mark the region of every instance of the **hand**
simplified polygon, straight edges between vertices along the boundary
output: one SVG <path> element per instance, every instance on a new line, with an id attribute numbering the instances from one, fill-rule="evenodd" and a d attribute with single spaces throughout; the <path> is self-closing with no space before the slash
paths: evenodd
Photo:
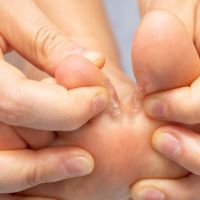
<path id="1" fill-rule="evenodd" d="M 107 110 L 81 128 L 73 132 L 68 133 L 58 132 L 55 144 L 74 144 L 85 148 L 94 155 L 95 163 L 95 168 L 92 174 L 88 176 L 36 187 L 24 192 L 23 194 L 34 195 L 57 197 L 61 199 L 85 199 L 89 200 L 100 199 L 128 199 L 129 193 L 129 187 L 132 181 L 144 178 L 160 177 L 164 178 L 171 177 L 175 178 L 185 176 L 187 172 L 173 163 L 158 154 L 151 148 L 150 139 L 154 130 L 155 130 L 163 124 L 145 116 L 140 106 L 140 99 L 138 93 L 126 79 L 120 79 L 124 76 L 114 76 L 119 82 L 115 81 L 114 85 L 117 89 L 126 83 L 125 87 L 117 92 L 121 97 L 121 92 L 128 91 L 130 97 L 119 100 L 113 89 L 111 91 L 111 103 Z M 53 16 L 57 15 L 56 13 L 62 13 L 62 17 L 68 8 L 63 9 L 55 6 L 52 9 L 56 11 Z M 102 34 L 98 29 L 105 30 L 98 21 L 96 29 L 95 36 L 100 32 L 103 36 L 108 34 Z M 157 82 L 152 89 L 157 90 L 162 90 L 159 84 L 160 79 L 157 75 Z M 68 20 L 58 20 L 64 27 L 68 27 Z M 173 77 L 175 82 L 179 74 Z M 167 83 L 171 88 L 171 79 Z M 107 65 L 106 68 L 113 68 L 113 66 Z M 93 19 L 103 19 L 103 17 L 95 18 Z M 97 41 L 90 37 L 91 41 Z M 103 42 L 98 46 L 102 47 Z M 143 57 L 145 54 L 139 54 Z M 89 1 L 94 3 L 94 0 Z M 154 67 L 154 62 L 151 66 Z M 144 159 L 137 159 L 142 157 Z M 149 166 L 147 170 L 146 166 Z"/>
<path id="2" fill-rule="evenodd" d="M 105 89 L 98 87 L 74 89 L 68 92 L 65 88 L 57 84 L 56 81 L 70 89 L 75 87 L 101 85 L 102 79 L 101 74 L 97 67 L 85 60 L 84 57 L 89 59 L 98 66 L 102 66 L 102 56 L 99 61 L 88 56 L 92 54 L 74 44 L 52 24 L 42 13 L 32 1 L 2 1 L 0 7 L 2 18 L 4 22 L 0 28 L 1 36 L 1 43 L 2 51 L 6 52 L 12 48 L 16 50 L 45 71 L 58 79 L 47 79 L 41 82 L 27 80 L 25 76 L 15 68 L 1 59 L 2 76 L 0 78 L 2 95 L 2 112 L 0 115 L 7 123 L 24 126 L 47 129 L 68 130 L 74 129 L 80 126 L 83 122 L 88 120 L 95 113 L 88 112 L 92 107 L 90 99 L 94 93 L 105 93 Z M 43 131 L 35 131 L 31 129 L 11 126 L 1 123 L 0 128 L 0 149 L 5 151 L 0 151 L 1 167 L 2 167 L 0 175 L 1 179 L 0 184 L 0 193 L 11 193 L 25 189 L 43 183 L 47 183 L 82 175 L 88 174 L 92 171 L 94 164 L 92 157 L 86 152 L 80 148 L 70 147 L 45 148 L 50 145 L 55 136 L 53 132 Z M 84 97 L 81 103 L 79 102 L 79 108 L 72 106 L 77 103 L 77 99 L 84 93 Z M 11 26 L 16 29 L 16 37 L 11 36 Z M 63 74 L 68 76 L 73 75 L 74 80 L 67 79 L 63 79 Z M 19 37 L 23 43 L 30 44 L 22 48 L 19 42 Z M 61 121 L 50 122 L 59 116 Z M 0 198 L 12 198 L 2 194 Z M 73 52 L 74 48 L 79 48 L 79 52 Z M 34 118 L 34 111 L 38 114 Z M 30 18 L 29 11 L 33 13 Z M 66 63 L 58 65 L 61 61 Z M 76 74 L 78 69 L 80 69 L 80 73 Z M 44 148 L 46 149 L 41 150 L 32 150 Z M 37 51 L 37 57 L 33 54 Z M 44 102 L 47 97 L 51 98 Z M 99 106 L 100 101 L 95 103 Z M 10 48 L 6 42 L 9 41 Z M 64 126 L 58 128 L 59 124 Z M 36 111 L 40 109 L 40 114 Z M 71 56 L 70 54 L 79 54 Z M 71 113 L 72 107 L 74 112 Z M 45 29 L 41 29 L 44 25 Z M 51 44 L 55 49 L 51 48 Z M 64 110 L 65 106 L 68 110 Z M 15 109 L 19 109 L 20 113 Z M 40 120 L 44 117 L 44 121 Z M 35 38 L 36 34 L 39 37 Z M 51 165 L 48 164 L 51 160 Z M 68 121 L 65 120 L 67 116 Z"/>
<path id="3" fill-rule="evenodd" d="M 0 194 L 17 192 L 43 183 L 48 183 L 66 179 L 79 176 L 87 175 L 92 171 L 94 166 L 94 162 L 90 154 L 83 150 L 79 148 L 71 146 L 51 147 L 51 143 L 55 140 L 56 137 L 52 137 L 47 143 L 38 142 L 36 147 L 36 145 L 33 138 L 33 148 L 25 142 L 25 141 L 19 134 L 20 129 L 13 127 L 0 123 L 0 159 L 1 163 L 0 180 Z M 43 142 L 48 140 L 44 137 L 51 135 L 41 131 L 26 130 L 26 134 L 30 137 L 32 133 L 37 139 L 37 135 Z M 45 145 L 50 147 L 46 148 L 45 149 Z M 38 150 L 34 150 L 37 146 Z"/>
<path id="4" fill-rule="evenodd" d="M 105 109 L 107 102 L 107 94 L 104 88 L 100 87 L 86 87 L 67 91 L 64 87 L 62 87 L 56 83 L 54 84 L 29 80 L 18 70 L 3 59 L 3 54 L 12 49 L 15 50 L 37 67 L 55 77 L 57 82 L 65 86 L 68 85 L 68 89 L 80 86 L 103 86 L 103 80 L 102 75 L 99 69 L 103 66 L 104 59 L 100 54 L 86 50 L 70 40 L 70 38 L 59 30 L 32 1 L 20 0 L 15 1 L 9 0 L 0 0 L 0 15 L 2 22 L 0 28 L 0 64 L 1 68 L 0 81 L 0 94 L 1 98 L 0 111 L 0 121 L 7 124 L 45 130 L 73 130 L 81 126 L 91 118 L 95 116 Z M 73 79 L 63 79 L 66 77 L 73 77 Z M 90 75 L 92 72 L 93 76 Z"/>
<path id="5" fill-rule="evenodd" d="M 171 1 L 161 3 L 152 1 L 151 5 L 154 9 L 163 8 L 169 11 L 156 11 L 146 16 L 146 27 L 150 28 L 147 33 L 152 36 L 151 31 L 154 33 L 153 42 L 148 43 L 146 47 L 145 55 L 149 60 L 143 57 L 147 64 L 150 59 L 154 61 L 154 70 L 149 73 L 160 74 L 160 85 L 166 85 L 164 80 L 168 80 L 173 77 L 173 73 L 180 71 L 179 75 L 176 77 L 177 83 L 166 89 L 174 89 L 169 91 L 154 94 L 146 98 L 144 107 L 147 113 L 151 116 L 162 120 L 166 120 L 183 123 L 185 127 L 171 126 L 165 126 L 158 129 L 154 134 L 152 142 L 154 147 L 161 153 L 179 164 L 193 173 L 183 179 L 175 180 L 148 180 L 140 181 L 134 185 L 132 191 L 134 199 L 187 199 L 199 199 L 200 171 L 200 163 L 197 157 L 199 151 L 200 137 L 198 133 L 200 120 L 199 116 L 198 95 L 199 82 L 200 61 L 198 55 L 200 51 L 199 44 L 200 39 L 199 37 L 200 25 L 199 21 L 200 9 L 198 5 L 198 1 L 189 1 L 185 2 Z M 157 51 L 148 51 L 147 46 L 154 47 Z M 145 1 L 140 1 L 143 12 L 148 6 L 144 9 Z M 163 23 L 169 31 L 163 29 Z M 196 18 L 193 17 L 195 12 L 197 12 Z M 156 44 L 156 35 L 159 40 Z M 155 62 L 158 57 L 160 62 Z M 153 79 L 148 81 L 153 84 Z M 181 3 L 181 13 L 180 6 L 177 5 Z M 175 89 L 177 86 L 182 88 Z M 168 74 L 165 73 L 168 69 Z M 173 192 L 175 187 L 176 192 Z M 158 22 L 155 27 L 156 21 Z M 140 39 L 145 36 L 143 35 Z M 148 90 L 149 88 L 144 88 Z"/>
<path id="6" fill-rule="evenodd" d="M 129 188 L 131 183 L 141 178 L 153 177 L 172 178 L 184 177 L 188 172 L 161 156 L 155 151 L 151 147 L 150 141 L 153 131 L 163 124 L 159 121 L 155 121 L 145 116 L 141 108 L 139 95 L 133 86 L 129 93 L 132 94 L 132 98 L 127 98 L 122 101 L 120 101 L 114 89 L 110 87 L 111 101 L 110 106 L 102 114 L 95 118 L 79 129 L 73 132 L 58 132 L 53 144 L 70 145 L 80 146 L 88 151 L 93 155 L 95 162 L 95 167 L 93 173 L 88 176 L 49 184 L 40 185 L 27 191 L 23 191 L 22 194 L 27 195 L 31 195 L 56 197 L 65 200 L 69 199 L 86 200 L 108 199 L 117 200 L 126 200 L 130 197 Z M 147 170 L 146 166 L 149 166 Z"/>

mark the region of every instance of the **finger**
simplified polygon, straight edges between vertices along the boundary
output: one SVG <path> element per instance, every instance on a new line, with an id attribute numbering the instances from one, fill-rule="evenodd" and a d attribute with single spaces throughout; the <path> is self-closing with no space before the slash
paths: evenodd
<path id="1" fill-rule="evenodd" d="M 178 87 L 190 85 L 200 74 L 200 61 L 192 40 L 183 24 L 176 15 L 164 10 L 157 11 L 153 11 L 144 16 L 136 34 L 133 45 L 133 62 L 134 70 L 138 84 L 144 89 L 145 94 L 148 94 L 164 90 L 170 89 Z"/>
<path id="2" fill-rule="evenodd" d="M 1 2 L 0 12 L 4 22 L 6 22 L 1 24 L 0 31 L 1 35 L 8 41 L 9 45 L 16 50 L 37 67 L 47 72 L 51 75 L 56 76 L 58 82 L 69 88 L 78 87 L 74 85 L 75 79 L 78 83 L 78 86 L 88 86 L 101 85 L 103 82 L 99 68 L 101 68 L 104 64 L 104 58 L 101 54 L 92 51 L 88 51 L 74 43 L 51 23 L 47 18 L 32 1 L 21 0 L 15 1 L 6 0 Z M 70 75 L 74 75 L 74 80 L 69 79 L 69 81 L 63 81 L 63 72 L 66 79 Z M 79 72 L 83 73 L 76 78 L 76 74 Z M 15 35 L 13 35 L 13 25 L 15 28 Z M 81 75 L 87 76 L 79 79 Z M 89 76 L 93 72 L 93 77 Z"/>
<path id="3" fill-rule="evenodd" d="M 46 131 L 37 130 L 23 127 L 13 127 L 14 130 L 19 137 L 26 143 L 29 148 L 34 149 L 39 149 L 47 147 L 49 147 L 52 143 L 56 136 L 54 132 Z M 4 148 L 4 150 L 7 149 L 9 148 Z M 4 134 L 6 134 L 5 131 Z M 14 140 L 13 138 L 12 140 Z"/>
<path id="4" fill-rule="evenodd" d="M 1 71 L 0 76 L 0 95 L 1 99 L 0 104 L 0 121 L 11 125 L 44 130 L 57 130 L 64 131 L 76 129 L 104 110 L 108 103 L 108 95 L 106 90 L 101 87 L 92 87 L 88 88 L 86 87 L 67 91 L 64 87 L 54 84 L 45 83 L 29 80 L 18 70 L 4 61 L 0 60 Z"/>
<path id="5" fill-rule="evenodd" d="M 57 199 L 48 198 L 42 197 L 30 197 L 20 196 L 10 195 L 4 194 L 6 195 L 0 195 L 0 200 L 59 200 Z"/>
<path id="6" fill-rule="evenodd" d="M 53 132 L 36 130 L 35 129 L 31 129 L 19 127 L 15 127 L 2 123 L 0 123 L 0 139 L 1 137 L 0 144 L 0 150 L 13 150 L 29 148 L 34 149 L 38 149 L 50 146 L 55 137 L 55 135 Z"/>
<path id="7" fill-rule="evenodd" d="M 190 86 L 192 87 L 185 87 L 155 94 L 150 96 L 146 98 L 144 105 L 145 110 L 147 114 L 153 117 L 165 120 L 171 120 L 169 121 L 179 122 L 187 124 L 196 124 L 200 122 L 200 112 L 199 107 L 200 97 L 199 93 L 200 87 L 200 78 L 199 78 Z"/>
<path id="8" fill-rule="evenodd" d="M 52 143 L 55 137 L 55 135 L 53 132 L 47 131 L 43 131 L 32 129 L 25 128 L 19 127 L 15 127 L 1 123 L 0 126 L 0 139 L 1 137 L 0 144 L 0 150 L 12 150 L 29 148 L 34 149 L 39 149 L 47 147 L 49 147 Z"/>
<path id="9" fill-rule="evenodd" d="M 169 200 L 167 199 L 174 200 L 180 199 L 183 200 L 199 200 L 200 192 L 199 188 L 200 186 L 200 176 L 191 175 L 189 176 L 181 179 L 175 180 L 162 180 L 164 179 L 157 180 L 151 179 L 153 180 L 148 180 L 140 181 L 133 186 L 132 189 L 132 198 L 135 200 L 142 200 L 140 199 L 147 200 Z"/>
<path id="10" fill-rule="evenodd" d="M 176 162 L 183 167 L 191 172 L 195 174 L 200 175 L 200 159 L 198 159 L 198 155 L 200 155 L 200 135 L 188 129 L 174 126 L 167 126 L 159 129 L 154 133 L 152 141 L 154 148 L 164 155 Z"/>
<path id="11" fill-rule="evenodd" d="M 20 137 L 18 135 L 12 126 L 10 126 L 0 122 L 0 150 L 16 150 L 23 149 L 27 148 L 27 145 L 25 141 Z"/>
<path id="12" fill-rule="evenodd" d="M 46 131 L 42 131 L 33 129 L 18 127 L 11 126 L 3 123 L 0 123 L 0 139 L 1 137 L 0 144 L 0 150 L 12 150 L 29 148 L 34 149 L 38 149 L 48 147 L 51 145 L 55 137 L 55 133 L 54 132 Z"/>
<path id="13" fill-rule="evenodd" d="M 0 178 L 0 193 L 11 193 L 21 191 L 28 188 L 44 183 L 56 182 L 62 180 L 74 177 L 81 176 L 88 174 L 93 170 L 94 165 L 93 160 L 89 154 L 83 150 L 73 147 L 58 147 L 56 148 L 50 148 L 36 151 L 30 150 L 26 150 L 4 151 L 0 152 L 1 167 Z"/>

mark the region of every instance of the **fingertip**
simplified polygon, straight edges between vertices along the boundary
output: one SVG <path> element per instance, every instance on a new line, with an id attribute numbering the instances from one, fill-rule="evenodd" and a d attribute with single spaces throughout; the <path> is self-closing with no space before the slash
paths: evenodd
<path id="1" fill-rule="evenodd" d="M 82 55 L 82 56 L 98 67 L 100 69 L 102 69 L 105 64 L 105 56 L 102 54 L 98 52 L 92 51 L 85 51 Z"/>
<path id="2" fill-rule="evenodd" d="M 86 123 L 86 122 L 99 114 L 104 111 L 109 104 L 109 95 L 106 89 L 102 87 L 96 86 L 98 87 L 85 87 L 69 90 L 70 101 L 69 102 L 67 108 L 68 112 L 68 116 L 70 123 L 70 128 L 67 130 L 76 130 Z"/>
<path id="3" fill-rule="evenodd" d="M 94 160 L 90 154 L 86 151 L 82 149 L 78 148 L 73 148 L 72 146 L 72 148 L 68 150 L 68 154 L 62 162 L 60 166 L 61 174 L 63 175 L 62 178 L 68 178 L 84 176 L 89 174 L 93 171 L 94 167 Z"/>
<path id="4" fill-rule="evenodd" d="M 56 147 L 48 148 L 41 150 L 37 151 L 37 157 L 35 158 L 40 165 L 36 166 L 38 171 L 39 169 L 42 175 L 40 175 L 46 178 L 44 179 L 40 179 L 43 177 L 36 177 L 38 178 L 40 182 L 44 181 L 47 183 L 54 182 L 70 178 L 84 176 L 89 174 L 93 171 L 94 167 L 94 161 L 92 156 L 88 152 L 83 149 L 76 147 L 70 146 L 64 147 Z M 51 165 L 48 164 L 51 163 Z"/>
<path id="5" fill-rule="evenodd" d="M 147 98 L 144 102 L 144 109 L 145 111 L 149 116 L 165 120 L 169 119 L 168 118 L 168 109 L 169 111 L 167 104 L 162 100 L 158 98 L 154 97 L 150 98 Z"/>
<path id="6" fill-rule="evenodd" d="M 68 158 L 65 162 L 62 163 L 61 168 L 61 174 L 64 176 L 61 178 L 68 178 L 84 176 L 89 174 L 93 171 L 94 165 L 94 164 L 91 160 L 86 157 L 82 156 L 73 156 L 72 158 Z"/>
<path id="7" fill-rule="evenodd" d="M 166 199 L 164 193 L 157 189 L 152 187 L 152 188 L 150 187 L 148 188 L 144 188 L 134 193 L 132 193 L 132 195 L 134 199 L 135 200 L 164 200 Z"/>
<path id="8" fill-rule="evenodd" d="M 166 195 L 165 194 L 159 187 L 159 183 L 158 181 L 154 183 L 154 181 L 148 180 L 143 180 L 145 181 L 140 181 L 132 186 L 131 191 L 131 195 L 134 200 L 164 200 L 166 199 Z"/>
<path id="9" fill-rule="evenodd" d="M 93 102 L 93 116 L 95 116 L 102 112 L 102 111 L 106 109 L 107 106 L 109 101 L 108 92 L 106 90 L 102 90 L 101 92 L 94 97 Z"/>

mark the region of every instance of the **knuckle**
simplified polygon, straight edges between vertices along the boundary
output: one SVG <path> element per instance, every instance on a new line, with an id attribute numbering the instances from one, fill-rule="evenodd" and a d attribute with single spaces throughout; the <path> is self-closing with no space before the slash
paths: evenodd
<path id="1" fill-rule="evenodd" d="M 36 33 L 34 44 L 34 50 L 36 59 L 40 59 L 45 60 L 51 55 L 55 52 L 61 47 L 65 37 L 64 37 L 62 33 L 57 30 L 53 27 L 48 26 L 44 26 L 40 28 Z"/>
<path id="2" fill-rule="evenodd" d="M 38 178 L 37 171 L 35 166 L 31 166 L 28 170 L 27 174 L 26 174 L 24 182 L 25 182 L 25 186 L 26 185 L 29 187 L 31 187 L 37 184 L 39 184 Z"/>
<path id="3" fill-rule="evenodd" d="M 6 123 L 14 125 L 18 125 L 18 123 L 23 121 L 26 117 L 26 107 L 23 102 L 24 102 L 24 95 L 21 89 L 19 88 L 17 89 L 9 90 L 8 92 L 4 92 L 4 93 L 0 98 L 0 117 L 1 121 Z"/>
<path id="4" fill-rule="evenodd" d="M 44 179 L 43 174 L 42 176 L 41 169 L 40 171 L 38 166 L 37 168 L 37 163 L 31 162 L 30 163 L 28 167 L 27 166 L 26 173 L 24 179 L 24 184 L 29 187 L 31 187 L 45 182 Z"/>

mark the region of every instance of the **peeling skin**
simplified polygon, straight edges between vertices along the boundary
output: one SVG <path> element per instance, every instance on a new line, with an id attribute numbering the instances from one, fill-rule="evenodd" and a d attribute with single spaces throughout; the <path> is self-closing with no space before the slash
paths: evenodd
<path id="1" fill-rule="evenodd" d="M 105 89 L 106 87 L 109 92 L 109 95 L 110 101 L 108 109 L 109 115 L 110 113 L 112 117 L 115 118 L 119 119 L 121 116 L 121 110 L 120 101 L 118 97 L 117 93 L 110 80 L 105 74 L 104 76 L 104 83 Z"/>
<path id="2" fill-rule="evenodd" d="M 188 85 L 198 77 L 200 73 L 199 66 L 199 58 L 192 41 L 184 27 L 175 16 L 165 11 L 155 11 L 144 17 L 136 35 L 136 40 L 133 46 L 134 50 L 134 69 L 138 82 L 142 87 L 135 86 L 130 92 L 131 98 L 127 101 L 122 101 L 118 99 L 114 89 L 108 87 L 111 95 L 111 102 L 107 109 L 100 115 L 78 130 L 70 132 L 58 132 L 58 136 L 52 146 L 63 145 L 72 145 L 84 148 L 93 155 L 95 162 L 94 172 L 87 176 L 50 184 L 44 184 L 26 191 L 23 194 L 56 198 L 62 200 L 126 200 L 130 199 L 130 186 L 135 182 L 141 179 L 156 178 L 181 178 L 187 176 L 188 172 L 173 162 L 163 157 L 152 148 L 151 143 L 152 135 L 156 129 L 169 123 L 154 120 L 145 115 L 142 106 L 143 98 L 148 94 L 164 90 Z M 158 41 L 158 35 L 163 39 Z M 126 88 L 130 88 L 129 84 Z"/>
<path id="3" fill-rule="evenodd" d="M 121 102 L 116 98 L 117 94 L 116 95 L 114 88 L 109 86 L 109 90 L 111 95 L 111 102 L 106 111 L 94 119 L 78 130 L 70 132 L 58 132 L 58 138 L 54 141 L 53 146 L 62 145 L 72 145 L 84 148 L 92 154 L 95 160 L 95 168 L 93 173 L 85 177 L 77 178 L 50 184 L 44 184 L 24 192 L 24 194 L 43 196 L 46 196 L 63 200 L 128 200 L 130 197 L 130 186 L 136 181 L 145 178 L 176 178 L 185 176 L 188 172 L 183 169 L 171 161 L 162 157 L 152 149 L 150 140 L 154 131 L 164 123 L 150 119 L 145 115 L 141 106 L 140 95 L 140 90 L 134 90 L 132 97 L 129 103 Z M 130 109 L 133 105 L 132 114 L 130 114 Z M 134 100 L 137 104 L 132 104 Z"/>

